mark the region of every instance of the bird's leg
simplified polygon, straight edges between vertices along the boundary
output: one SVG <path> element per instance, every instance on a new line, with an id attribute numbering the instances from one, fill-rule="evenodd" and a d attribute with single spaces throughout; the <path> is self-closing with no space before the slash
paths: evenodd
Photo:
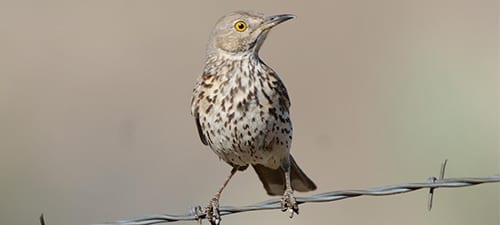
<path id="1" fill-rule="evenodd" d="M 287 211 L 288 210 L 291 214 L 290 213 L 290 218 L 292 218 L 295 212 L 298 215 L 299 211 L 298 205 L 295 198 L 293 194 L 293 190 L 291 186 L 290 169 L 289 156 L 287 156 L 284 165 L 285 175 L 286 189 L 283 196 L 282 195 L 281 203 L 281 207 L 283 212 Z"/>
<path id="2" fill-rule="evenodd" d="M 221 219 L 219 209 L 219 199 L 221 195 L 222 192 L 235 173 L 236 173 L 237 169 L 236 167 L 233 167 L 230 174 L 220 188 L 216 193 L 209 203 L 206 209 L 207 220 L 208 219 L 212 225 L 216 225 L 220 224 Z"/>

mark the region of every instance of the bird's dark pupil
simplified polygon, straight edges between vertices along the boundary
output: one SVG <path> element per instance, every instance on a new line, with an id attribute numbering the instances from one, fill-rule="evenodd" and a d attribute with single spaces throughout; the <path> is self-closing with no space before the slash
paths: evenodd
<path id="1" fill-rule="evenodd" d="M 244 28 L 244 24 L 240 23 L 238 26 L 239 29 L 243 29 Z"/>

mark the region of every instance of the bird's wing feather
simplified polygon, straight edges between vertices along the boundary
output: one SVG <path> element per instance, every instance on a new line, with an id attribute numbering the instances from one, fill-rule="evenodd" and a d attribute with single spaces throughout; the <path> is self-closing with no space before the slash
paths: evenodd
<path id="1" fill-rule="evenodd" d="M 283 82 L 278 75 L 274 71 L 269 68 L 269 73 L 272 78 L 275 79 L 274 88 L 276 92 L 277 92 L 279 97 L 279 101 L 278 103 L 287 110 L 288 110 L 291 104 L 287 89 Z"/>
<path id="2" fill-rule="evenodd" d="M 193 93 L 191 101 L 191 114 L 194 116 L 196 125 L 201 142 L 205 145 L 208 145 L 208 140 L 203 131 L 203 127 L 202 127 L 199 114 L 200 107 L 200 102 L 204 97 L 204 93 L 203 88 L 211 87 L 210 84 L 206 83 L 207 79 L 211 79 L 209 78 L 213 77 L 208 74 L 204 73 L 199 78 L 197 82 L 193 91 Z"/>
<path id="3" fill-rule="evenodd" d="M 200 136 L 201 141 L 204 145 L 208 145 L 208 143 L 204 134 L 200 123 L 199 117 L 196 113 L 195 118 L 195 120 L 199 136 Z"/>

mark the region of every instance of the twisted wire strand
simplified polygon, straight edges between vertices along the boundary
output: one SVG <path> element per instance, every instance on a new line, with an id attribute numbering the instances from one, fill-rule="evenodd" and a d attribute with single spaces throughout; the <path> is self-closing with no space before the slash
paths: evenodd
<path id="1" fill-rule="evenodd" d="M 362 196 L 380 196 L 400 194 L 415 191 L 421 189 L 429 189 L 429 210 L 432 205 L 432 197 L 434 189 L 443 188 L 457 188 L 489 183 L 500 182 L 500 174 L 481 178 L 452 178 L 440 179 L 434 177 L 430 177 L 427 183 L 411 183 L 390 185 L 364 189 L 342 190 L 323 193 L 318 194 L 307 197 L 297 197 L 296 199 L 298 204 L 308 203 L 329 202 Z M 148 225 L 171 222 L 180 221 L 200 220 L 207 217 L 202 208 L 199 206 L 191 209 L 189 213 L 182 215 L 176 215 L 162 214 L 139 217 L 130 219 L 104 223 L 95 225 Z M 261 210 L 277 209 L 281 209 L 281 199 L 276 198 L 261 202 L 251 205 L 238 207 L 228 206 L 222 206 L 219 208 L 221 216 L 238 213 Z M 442 168 L 442 173 L 440 178 L 444 177 L 444 170 L 445 162 Z"/>

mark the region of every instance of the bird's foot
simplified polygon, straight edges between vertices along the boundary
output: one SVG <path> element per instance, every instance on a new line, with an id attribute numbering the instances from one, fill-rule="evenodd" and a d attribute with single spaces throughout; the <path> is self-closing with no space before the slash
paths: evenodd
<path id="1" fill-rule="evenodd" d="M 206 209 L 206 215 L 208 220 L 211 224 L 212 225 L 219 225 L 221 220 L 221 218 L 219 210 L 219 199 L 214 197 L 209 203 Z"/>
<path id="2" fill-rule="evenodd" d="M 197 222 L 201 225 L 202 223 L 202 219 L 206 212 L 203 210 L 201 206 L 197 206 L 192 208 L 191 209 L 190 211 L 192 215 L 194 215 L 195 218 Z"/>
<path id="3" fill-rule="evenodd" d="M 294 214 L 299 214 L 299 209 L 298 204 L 293 194 L 293 190 L 286 190 L 281 200 L 281 207 L 283 212 L 288 211 L 291 213 L 290 216 L 290 218 L 292 218 Z"/>

